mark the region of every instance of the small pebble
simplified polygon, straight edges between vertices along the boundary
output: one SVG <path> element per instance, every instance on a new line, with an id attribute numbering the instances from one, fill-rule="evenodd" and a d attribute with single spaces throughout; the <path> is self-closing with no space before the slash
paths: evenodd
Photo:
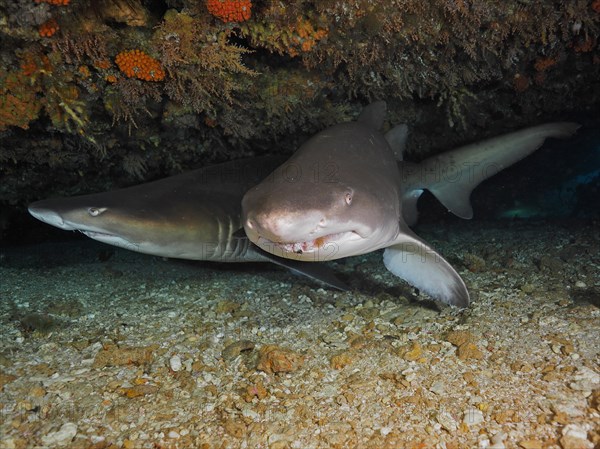
<path id="1" fill-rule="evenodd" d="M 42 437 L 42 441 L 44 445 L 52 447 L 55 446 L 65 446 L 71 442 L 77 433 L 77 425 L 73 423 L 69 422 L 62 425 L 62 426 L 58 431 L 52 432 Z"/>
<path id="2" fill-rule="evenodd" d="M 481 449 L 489 449 L 491 445 L 490 446 L 490 441 L 487 437 L 486 435 L 480 435 L 478 439 L 478 447 Z"/>
<path id="3" fill-rule="evenodd" d="M 531 284 L 525 284 L 521 286 L 521 291 L 524 293 L 528 294 L 532 293 L 535 289 L 535 287 Z"/>
<path id="4" fill-rule="evenodd" d="M 543 444 L 540 440 L 534 439 L 530 439 L 528 440 L 523 440 L 518 443 L 519 446 L 524 449 L 543 449 Z"/>
<path id="5" fill-rule="evenodd" d="M 17 448 L 17 444 L 15 438 L 11 437 L 7 437 L 2 440 L 3 448 L 4 449 L 15 449 Z"/>
<path id="6" fill-rule="evenodd" d="M 408 361 L 416 361 L 418 360 L 423 356 L 423 352 L 422 348 L 420 344 L 415 342 L 412 346 L 408 351 L 404 353 L 404 359 Z"/>
<path id="7" fill-rule="evenodd" d="M 246 351 L 250 351 L 254 349 L 255 345 L 251 340 L 240 340 L 232 343 L 226 346 L 223 350 L 221 354 L 224 360 L 228 361 L 232 361 L 238 357 L 242 352 Z"/>
<path id="8" fill-rule="evenodd" d="M 484 421 L 484 416 L 482 412 L 478 409 L 474 407 L 468 407 L 464 413 L 463 422 L 469 426 L 478 425 Z"/>
<path id="9" fill-rule="evenodd" d="M 302 355 L 286 348 L 282 348 L 275 345 L 266 345 L 260 348 L 257 369 L 265 372 L 269 374 L 274 373 L 287 373 L 296 371 L 302 366 L 304 359 Z"/>
<path id="10" fill-rule="evenodd" d="M 182 367 L 182 363 L 181 359 L 179 355 L 175 355 L 171 357 L 169 361 L 170 367 L 172 371 L 176 372 L 180 371 Z"/>
<path id="11" fill-rule="evenodd" d="M 584 366 L 578 368 L 578 370 L 574 377 L 574 381 L 569 384 L 569 387 L 574 390 L 583 391 L 592 391 L 596 389 L 600 388 L 600 375 L 591 369 Z"/>
<path id="12" fill-rule="evenodd" d="M 484 259 L 474 254 L 466 253 L 463 257 L 463 262 L 466 267 L 470 271 L 475 273 L 484 271 L 486 267 L 486 263 Z"/>
<path id="13" fill-rule="evenodd" d="M 173 439 L 178 439 L 180 438 L 180 434 L 176 431 L 172 430 L 168 432 L 168 438 Z"/>
<path id="14" fill-rule="evenodd" d="M 242 416 L 243 416 L 252 420 L 256 422 L 260 421 L 261 416 L 260 415 L 260 414 L 251 408 L 249 407 L 244 407 L 242 410 Z"/>
<path id="15" fill-rule="evenodd" d="M 433 383 L 429 389 L 432 392 L 439 395 L 443 395 L 446 391 L 445 384 L 444 382 L 438 380 Z"/>
<path id="16" fill-rule="evenodd" d="M 393 431 L 393 427 L 389 426 L 385 426 L 380 429 L 380 433 L 384 436 L 386 436 L 389 434 Z"/>
<path id="17" fill-rule="evenodd" d="M 505 445 L 504 441 L 506 440 L 507 436 L 508 435 L 504 432 L 499 432 L 492 436 L 491 440 L 492 444 L 489 449 L 505 449 Z"/>
<path id="18" fill-rule="evenodd" d="M 560 443 L 563 449 L 593 449 L 595 444 L 587 439 L 587 432 L 583 429 L 575 424 L 567 424 L 562 430 L 562 435 L 563 435 L 560 439 Z"/>
<path id="19" fill-rule="evenodd" d="M 446 430 L 451 433 L 456 431 L 458 427 L 456 420 L 452 417 L 450 413 L 443 411 L 438 414 L 436 418 L 439 424 Z"/>

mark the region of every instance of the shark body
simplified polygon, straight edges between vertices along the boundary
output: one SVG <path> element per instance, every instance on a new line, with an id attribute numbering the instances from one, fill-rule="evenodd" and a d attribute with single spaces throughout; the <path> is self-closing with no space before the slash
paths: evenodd
<path id="1" fill-rule="evenodd" d="M 535 150 L 549 137 L 568 137 L 580 126 L 572 123 L 553 123 L 527 129 L 468 146 L 413 164 L 401 161 L 406 132 L 404 124 L 394 128 L 384 136 L 379 130 L 384 120 L 386 108 L 384 102 L 377 102 L 366 107 L 356 122 L 338 124 L 315 135 L 299 148 L 295 154 L 258 185 L 250 189 L 243 198 L 242 206 L 244 227 L 250 240 L 265 250 L 281 257 L 304 261 L 320 261 L 358 255 L 385 248 L 383 259 L 388 270 L 442 302 L 462 307 L 469 305 L 469 294 L 463 280 L 450 264 L 408 228 L 418 219 L 416 203 L 423 190 L 429 190 L 453 213 L 464 218 L 472 218 L 469 194 L 480 182 Z"/>
<path id="2" fill-rule="evenodd" d="M 272 262 L 325 283 L 336 288 L 345 290 L 346 286 L 326 267 L 276 257 L 255 246 L 245 236 L 235 232 L 241 229 L 241 200 L 247 189 L 259 182 L 273 169 L 282 162 L 282 158 L 265 156 L 215 165 L 140 185 L 107 192 L 64 198 L 49 199 L 36 202 L 29 206 L 29 214 L 46 223 L 65 230 L 79 231 L 91 238 L 111 245 L 146 254 L 171 258 L 224 262 Z"/>

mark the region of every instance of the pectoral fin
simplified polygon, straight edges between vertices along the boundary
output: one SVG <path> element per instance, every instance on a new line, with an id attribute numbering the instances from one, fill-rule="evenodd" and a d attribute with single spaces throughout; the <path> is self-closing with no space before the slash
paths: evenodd
<path id="1" fill-rule="evenodd" d="M 462 278 L 444 258 L 414 234 L 406 226 L 403 231 L 393 245 L 385 249 L 383 257 L 386 268 L 395 275 L 400 277 L 437 300 L 457 307 L 464 308 L 468 306 L 470 300 L 468 291 Z"/>

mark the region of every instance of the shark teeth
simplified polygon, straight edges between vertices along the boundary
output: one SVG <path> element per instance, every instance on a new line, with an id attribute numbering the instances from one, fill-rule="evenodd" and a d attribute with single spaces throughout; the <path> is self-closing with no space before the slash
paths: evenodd
<path id="1" fill-rule="evenodd" d="M 349 233 L 346 232 L 331 234 L 319 237 L 315 239 L 301 242 L 290 242 L 286 243 L 282 242 L 270 242 L 272 243 L 285 252 L 300 254 L 311 251 L 315 251 L 321 248 L 326 244 L 334 242 Z"/>
<path id="2" fill-rule="evenodd" d="M 276 244 L 278 247 L 286 252 L 291 252 L 299 254 L 305 252 L 314 247 L 313 242 L 308 242 L 282 243 L 278 243 Z"/>

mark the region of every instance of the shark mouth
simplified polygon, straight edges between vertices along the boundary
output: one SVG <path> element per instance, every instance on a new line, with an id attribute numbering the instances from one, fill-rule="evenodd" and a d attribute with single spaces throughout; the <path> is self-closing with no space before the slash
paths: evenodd
<path id="1" fill-rule="evenodd" d="M 268 251 L 274 254 L 281 252 L 288 254 L 292 253 L 297 255 L 318 253 L 321 252 L 331 255 L 337 253 L 338 242 L 350 240 L 360 236 L 353 231 L 346 231 L 322 236 L 311 240 L 296 242 L 276 242 L 268 239 L 262 236 L 259 236 L 258 246 L 269 249 Z"/>
<path id="2" fill-rule="evenodd" d="M 280 242 L 275 242 L 275 245 L 280 248 L 287 252 L 293 252 L 299 254 L 306 252 L 314 251 L 322 248 L 327 244 L 333 241 L 339 240 L 345 233 L 338 233 L 334 234 L 331 234 L 319 237 L 315 239 L 307 241 L 286 243 Z"/>
<path id="3" fill-rule="evenodd" d="M 108 238 L 115 237 L 115 236 L 111 234 L 94 231 L 84 230 L 78 229 L 78 231 L 90 238 L 94 239 L 99 238 Z"/>
<path id="4" fill-rule="evenodd" d="M 138 251 L 139 245 L 138 243 L 132 242 L 124 238 L 117 235 L 87 230 L 83 230 L 79 229 L 78 231 L 90 238 L 100 242 L 108 244 L 130 250 L 134 251 Z"/>

